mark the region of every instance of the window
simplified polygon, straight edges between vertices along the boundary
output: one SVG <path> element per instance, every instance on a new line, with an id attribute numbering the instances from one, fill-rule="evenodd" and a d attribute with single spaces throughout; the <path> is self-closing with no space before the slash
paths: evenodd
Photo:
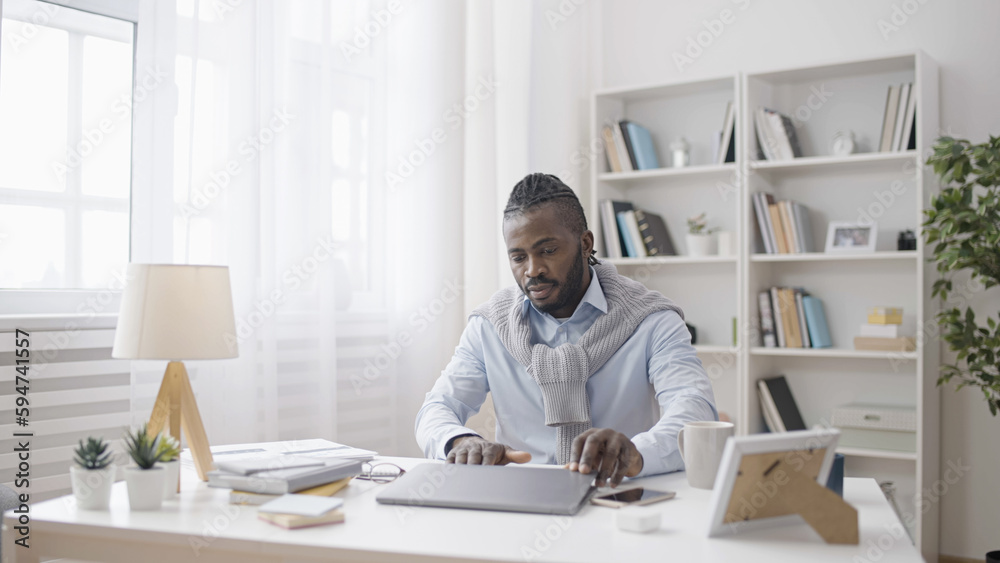
<path id="1" fill-rule="evenodd" d="M 129 260 L 133 77 L 133 49 L 136 26 L 132 22 L 33 0 L 4 0 L 0 38 L 0 254 L 0 289 L 54 289 L 107 288 Z M 157 77 L 139 76 L 138 86 Z"/>

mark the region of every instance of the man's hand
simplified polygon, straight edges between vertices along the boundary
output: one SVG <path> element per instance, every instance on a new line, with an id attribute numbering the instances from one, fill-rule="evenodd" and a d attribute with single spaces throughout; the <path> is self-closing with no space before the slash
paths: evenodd
<path id="1" fill-rule="evenodd" d="M 464 436 L 455 439 L 447 458 L 448 463 L 479 465 L 505 465 L 509 463 L 525 463 L 531 460 L 531 454 L 527 452 L 516 450 L 502 444 L 491 442 L 477 436 Z"/>
<path id="2" fill-rule="evenodd" d="M 572 444 L 571 457 L 568 466 L 570 470 L 587 474 L 597 471 L 596 486 L 606 486 L 617 487 L 624 477 L 635 477 L 643 468 L 643 457 L 636 447 L 627 436 L 614 430 L 592 428 L 578 435 Z"/>

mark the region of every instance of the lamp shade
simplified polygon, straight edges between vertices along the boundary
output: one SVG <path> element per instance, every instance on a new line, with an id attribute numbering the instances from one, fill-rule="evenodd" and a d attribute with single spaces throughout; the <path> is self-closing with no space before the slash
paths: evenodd
<path id="1" fill-rule="evenodd" d="M 234 358 L 238 355 L 229 269 L 223 266 L 138 264 L 130 263 L 127 270 L 128 284 L 123 294 L 121 308 L 118 319 L 112 357 L 126 359 L 191 360 Z"/>

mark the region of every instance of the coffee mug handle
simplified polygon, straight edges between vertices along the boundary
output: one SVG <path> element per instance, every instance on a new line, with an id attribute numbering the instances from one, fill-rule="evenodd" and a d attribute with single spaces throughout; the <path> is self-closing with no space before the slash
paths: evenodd
<path id="1" fill-rule="evenodd" d="M 679 452 L 682 458 L 682 462 L 683 461 L 687 462 L 684 459 L 684 451 L 683 434 L 685 428 L 681 427 L 678 432 L 677 439 Z"/>

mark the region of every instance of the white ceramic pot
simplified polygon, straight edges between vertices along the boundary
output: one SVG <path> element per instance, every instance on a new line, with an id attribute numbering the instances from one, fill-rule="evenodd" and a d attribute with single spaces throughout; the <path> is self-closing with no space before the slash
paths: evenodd
<path id="1" fill-rule="evenodd" d="M 702 256 L 711 256 L 716 254 L 716 239 L 714 234 L 689 234 L 686 235 L 686 240 L 689 256 L 699 257 Z"/>
<path id="2" fill-rule="evenodd" d="M 155 466 L 150 469 L 143 470 L 136 466 L 125 467 L 125 474 L 128 492 L 129 502 L 132 510 L 158 510 L 162 505 L 164 493 L 164 483 L 166 472 L 163 467 Z"/>
<path id="3" fill-rule="evenodd" d="M 85 469 L 75 465 L 70 467 L 72 489 L 79 509 L 88 510 L 107 510 L 115 477 L 116 466 L 110 465 L 103 469 Z"/>
<path id="4" fill-rule="evenodd" d="M 164 492 L 163 496 L 164 500 L 172 500 L 177 498 L 179 478 L 179 460 L 174 460 L 169 462 L 158 462 L 158 465 L 163 467 L 165 471 L 164 488 Z"/>

